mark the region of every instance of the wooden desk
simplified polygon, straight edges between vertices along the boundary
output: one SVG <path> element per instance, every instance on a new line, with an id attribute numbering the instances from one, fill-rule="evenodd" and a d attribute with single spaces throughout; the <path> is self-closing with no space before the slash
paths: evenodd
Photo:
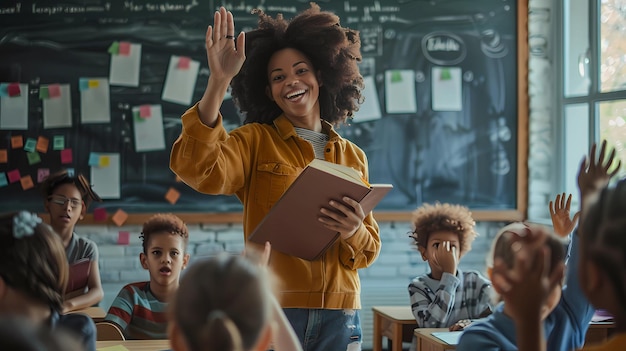
<path id="1" fill-rule="evenodd" d="M 130 351 L 154 351 L 169 350 L 170 348 L 169 340 L 166 339 L 162 340 L 137 340 L 115 341 L 97 341 L 96 346 L 97 350 L 101 350 L 102 348 L 118 346 L 119 345 L 123 346 Z"/>
<path id="2" fill-rule="evenodd" d="M 383 336 L 388 338 L 392 345 L 390 351 L 402 351 L 402 342 L 411 342 L 413 337 L 413 331 L 418 325 L 412 313 L 410 306 L 372 306 L 373 316 L 373 351 L 382 351 L 382 346 Z"/>
<path id="3" fill-rule="evenodd" d="M 455 350 L 456 346 L 447 344 L 438 338 L 432 336 L 432 332 L 445 332 L 449 331 L 448 328 L 418 328 L 414 330 L 414 334 L 417 340 L 417 351 L 440 351 Z"/>
<path id="4" fill-rule="evenodd" d="M 70 312 L 68 313 L 82 313 L 87 315 L 93 319 L 95 323 L 96 322 L 103 321 L 106 316 L 106 311 L 105 311 L 100 307 L 87 307 L 87 308 Z"/>
<path id="5" fill-rule="evenodd" d="M 615 326 L 613 322 L 592 322 L 589 327 L 585 339 L 585 346 L 591 345 L 599 343 L 605 342 L 613 332 Z"/>

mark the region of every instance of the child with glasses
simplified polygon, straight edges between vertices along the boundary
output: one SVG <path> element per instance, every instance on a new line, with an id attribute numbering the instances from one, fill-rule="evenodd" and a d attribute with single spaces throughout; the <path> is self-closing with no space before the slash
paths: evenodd
<path id="1" fill-rule="evenodd" d="M 72 175 L 64 170 L 50 175 L 42 184 L 42 190 L 44 198 L 44 204 L 46 211 L 50 216 L 50 225 L 60 237 L 63 243 L 68 262 L 71 265 L 85 259 L 90 261 L 89 275 L 86 287 L 73 291 L 67 292 L 63 307 L 63 312 L 68 312 L 85 308 L 97 304 L 102 300 L 103 296 L 98 264 L 98 249 L 95 243 L 89 239 L 78 236 L 73 229 L 79 220 L 83 219 L 88 207 L 92 201 L 101 201 L 100 197 L 92 190 L 91 186 L 84 176 L 80 174 Z"/>

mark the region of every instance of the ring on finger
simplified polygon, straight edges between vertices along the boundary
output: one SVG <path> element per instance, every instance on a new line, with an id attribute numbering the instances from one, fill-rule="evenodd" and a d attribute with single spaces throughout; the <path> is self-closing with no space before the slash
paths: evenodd
<path id="1" fill-rule="evenodd" d="M 234 35 L 225 35 L 224 38 L 229 39 L 233 39 L 234 41 L 235 37 Z"/>

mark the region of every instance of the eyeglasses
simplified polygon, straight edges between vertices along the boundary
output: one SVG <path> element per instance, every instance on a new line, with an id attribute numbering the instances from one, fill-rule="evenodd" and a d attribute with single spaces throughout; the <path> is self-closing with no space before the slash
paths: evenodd
<path id="1" fill-rule="evenodd" d="M 68 202 L 69 202 L 71 207 L 74 209 L 78 208 L 82 206 L 82 200 L 68 198 L 61 196 L 51 196 L 47 199 L 51 202 L 60 206 L 65 207 Z"/>

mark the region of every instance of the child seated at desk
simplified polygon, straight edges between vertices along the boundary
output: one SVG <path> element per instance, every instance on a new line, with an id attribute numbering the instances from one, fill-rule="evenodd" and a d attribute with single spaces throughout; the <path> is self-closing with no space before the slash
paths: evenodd
<path id="1" fill-rule="evenodd" d="M 547 337 L 548 351 L 570 351 L 583 345 L 588 327 L 594 313 L 594 309 L 584 295 L 579 280 L 579 237 L 577 229 L 572 235 L 565 288 L 563 282 L 565 257 L 562 242 L 552 233 L 540 227 L 534 226 L 515 231 L 509 231 L 500 237 L 496 246 L 494 261 L 494 282 L 501 281 L 502 273 L 496 274 L 514 268 L 517 263 L 517 252 L 523 252 L 525 242 L 535 238 L 533 243 L 539 252 L 547 251 L 551 253 L 549 262 L 542 262 L 542 268 L 550 278 L 551 285 L 536 311 L 537 323 L 535 327 L 542 330 Z M 501 284 L 494 284 L 495 289 L 504 299 L 496 308 L 493 314 L 484 320 L 473 324 L 464 331 L 456 348 L 461 349 L 500 350 L 517 350 L 517 343 L 531 342 L 521 334 L 517 336 L 514 320 L 519 317 L 520 310 L 524 313 L 532 311 L 524 306 L 531 305 L 531 298 L 539 298 L 541 290 L 528 290 L 530 285 L 522 280 L 520 288 L 512 289 Z M 579 172 L 578 177 L 581 205 L 583 200 L 607 184 L 612 174 L 607 171 L 613 167 L 614 151 L 606 158 L 606 144 L 604 144 L 596 157 L 596 145 L 592 146 L 589 156 L 589 165 L 585 160 Z M 517 298 L 524 299 L 521 308 Z"/>
<path id="2" fill-rule="evenodd" d="M 101 201 L 100 197 L 92 190 L 91 186 L 82 174 L 73 175 L 64 170 L 49 175 L 42 184 L 42 190 L 44 198 L 44 204 L 46 211 L 50 216 L 50 224 L 61 239 L 65 248 L 66 257 L 70 265 L 74 264 L 81 260 L 88 259 L 90 263 L 89 274 L 86 287 L 75 291 L 66 291 L 63 312 L 68 312 L 83 309 L 97 304 L 102 300 L 104 293 L 101 284 L 98 262 L 98 248 L 94 242 L 86 238 L 78 236 L 74 231 L 77 222 L 83 218 L 89 206 L 92 201 Z"/>
<path id="3" fill-rule="evenodd" d="M 51 227 L 46 224 L 34 213 L 23 211 L 0 215 L 0 319 L 19 317 L 23 317 L 37 327 L 55 330 L 64 329 L 74 333 L 84 350 L 95 351 L 96 330 L 93 320 L 84 314 L 61 314 L 63 307 L 63 293 L 68 280 L 68 265 L 61 240 L 53 231 Z M 12 348 L 0 347 L 3 350 Z"/>
<path id="4" fill-rule="evenodd" d="M 605 344 L 585 346 L 582 350 L 588 351 L 621 350 L 626 349 L 626 265 L 626 220 L 623 215 L 626 208 L 626 179 L 622 179 L 613 187 L 601 188 L 620 168 L 618 164 L 612 174 L 607 174 L 605 168 L 605 181 L 599 183 L 579 177 L 582 214 L 580 226 L 578 230 L 581 242 L 580 251 L 579 275 L 583 292 L 595 307 L 608 310 L 614 316 L 615 326 L 615 333 Z M 526 244 L 516 258 L 516 263 L 513 267 L 497 266 L 493 273 L 498 276 L 498 287 L 505 290 L 503 294 L 510 295 L 511 303 L 515 308 L 514 318 L 516 325 L 516 331 L 520 336 L 518 343 L 519 350 L 547 350 L 541 326 L 541 322 L 538 318 L 540 309 L 546 298 L 547 293 L 551 288 L 552 279 L 541 264 L 529 264 L 533 262 L 542 262 L 550 253 L 539 250 L 534 246 Z M 592 164 L 584 162 L 580 169 L 583 176 L 588 167 L 592 171 L 597 168 L 592 159 Z M 533 289 L 535 298 L 530 300 L 525 299 L 522 294 Z M 522 275 L 527 278 L 523 280 L 516 278 Z"/>
<path id="5" fill-rule="evenodd" d="M 468 208 L 458 205 L 436 203 L 435 205 L 425 204 L 413 212 L 414 230 L 411 235 L 424 261 L 428 262 L 431 272 L 415 278 L 408 287 L 412 310 L 419 327 L 426 328 L 452 327 L 461 320 L 480 318 L 490 313 L 490 283 L 486 278 L 476 271 L 463 272 L 457 268 L 460 258 L 471 249 L 471 245 L 477 234 L 474 230 L 475 223 Z"/>
<path id="6" fill-rule="evenodd" d="M 167 309 L 168 303 L 176 292 L 179 286 L 180 272 L 186 267 L 190 255 L 186 252 L 188 241 L 188 229 L 182 220 L 173 214 L 155 214 L 143 226 L 141 237 L 143 241 L 143 251 L 140 255 L 140 261 L 143 268 L 149 271 L 150 280 L 146 282 L 131 283 L 123 287 L 113 302 L 105 319 L 119 326 L 127 339 L 167 339 Z"/>

